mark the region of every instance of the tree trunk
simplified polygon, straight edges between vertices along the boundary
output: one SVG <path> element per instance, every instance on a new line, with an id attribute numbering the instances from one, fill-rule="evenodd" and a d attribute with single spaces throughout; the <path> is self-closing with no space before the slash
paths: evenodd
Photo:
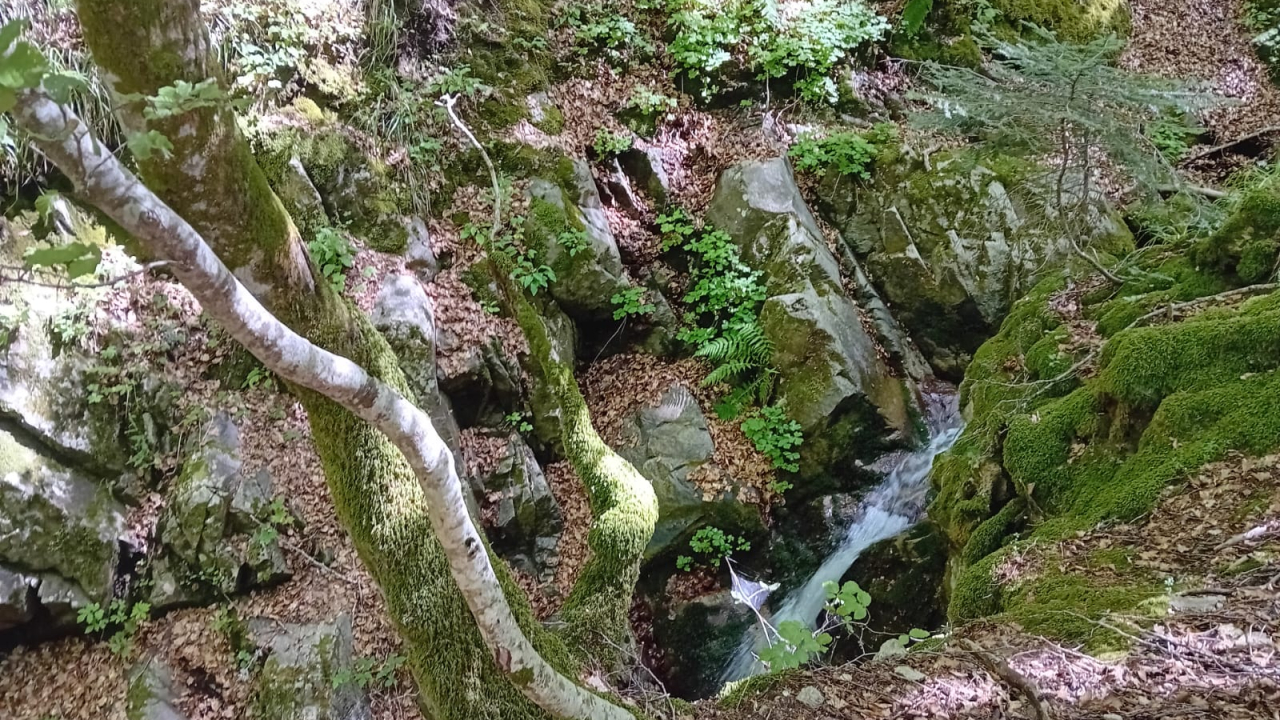
<path id="1" fill-rule="evenodd" d="M 529 699 L 568 717 L 608 717 L 620 711 L 566 680 L 541 662 L 543 653 L 560 672 L 573 672 L 573 664 L 562 643 L 538 626 L 522 593 L 510 581 L 501 563 L 491 563 L 483 538 L 476 534 L 460 494 L 431 497 L 415 480 L 415 470 L 388 438 L 305 382 L 280 371 L 281 376 L 313 391 L 300 390 L 338 515 L 386 599 L 389 613 L 403 636 L 424 709 L 434 718 L 541 718 L 547 715 Z M 79 11 L 86 41 L 119 98 L 122 121 L 130 131 L 158 130 L 174 144 L 173 159 L 141 162 L 142 177 L 163 201 L 205 238 L 245 287 L 301 335 L 367 369 L 374 378 L 407 397 L 407 385 L 390 349 L 366 318 L 316 277 L 296 228 L 261 173 L 226 106 L 199 109 L 160 121 L 143 118 L 133 94 L 148 96 L 180 79 L 193 83 L 221 74 L 209 54 L 209 40 L 195 0 L 80 0 Z M 434 510 L 461 510 L 444 530 L 455 533 L 470 530 L 466 544 L 441 544 L 431 530 Z M 96 205 L 94 180 L 86 176 L 79 192 Z M 450 551 L 464 551 L 466 568 L 455 563 Z M 457 476 L 449 461 L 449 481 L 456 484 Z M 587 705 L 594 708 L 587 716 L 576 712 Z M 459 574 L 473 564 L 474 577 Z M 315 372 L 330 374 L 324 366 L 312 366 Z"/>
<path id="2" fill-rule="evenodd" d="M 526 337 L 532 361 L 531 373 L 545 385 L 560 408 L 561 438 L 565 453 L 586 489 L 594 521 L 588 536 L 589 558 L 560 612 L 565 624 L 561 634 L 584 662 L 597 661 L 614 670 L 628 661 L 626 650 L 633 645 L 629 614 L 644 552 L 652 537 L 658 517 L 658 503 L 651 483 L 604 442 L 595 429 L 571 367 L 557 356 L 542 316 L 514 281 L 508 257 L 497 253 L 487 255 L 490 273 L 500 291 L 505 306 Z M 454 113 L 454 98 L 448 96 L 442 101 L 451 119 L 482 156 L 488 169 L 494 194 L 490 247 L 502 226 L 501 200 L 503 196 L 496 169 L 489 155 L 465 123 Z"/>

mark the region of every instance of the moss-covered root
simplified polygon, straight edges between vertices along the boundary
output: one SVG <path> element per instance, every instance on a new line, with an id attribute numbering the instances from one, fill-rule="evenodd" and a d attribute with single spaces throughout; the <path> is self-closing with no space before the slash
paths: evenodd
<path id="1" fill-rule="evenodd" d="M 508 681 L 485 646 L 469 610 L 449 572 L 448 562 L 431 529 L 424 494 L 407 462 L 381 433 L 335 404 L 311 392 L 300 391 L 340 521 L 349 532 L 361 558 L 382 591 L 390 615 L 401 634 L 425 714 L 435 720 L 520 720 L 548 717 Z M 411 398 L 404 377 L 389 346 L 363 315 L 331 295 L 322 312 L 309 304 L 308 336 L 331 351 L 343 354 Z M 560 639 L 544 631 L 535 619 L 521 591 L 512 584 L 501 561 L 493 563 L 521 626 L 539 652 L 557 669 L 575 677 L 575 668 Z"/>
<path id="2" fill-rule="evenodd" d="M 589 558 L 561 612 L 565 625 L 562 634 L 573 649 L 581 650 L 583 660 L 593 660 L 607 667 L 618 667 L 624 660 L 624 649 L 632 644 L 628 615 L 641 560 L 654 531 L 658 515 L 657 502 L 652 486 L 631 464 L 611 450 L 597 433 L 571 369 L 555 355 L 546 327 L 538 313 L 495 262 L 492 271 L 528 342 L 536 374 L 551 392 L 560 408 L 561 433 L 565 454 L 585 485 L 594 520 L 588 536 Z"/>

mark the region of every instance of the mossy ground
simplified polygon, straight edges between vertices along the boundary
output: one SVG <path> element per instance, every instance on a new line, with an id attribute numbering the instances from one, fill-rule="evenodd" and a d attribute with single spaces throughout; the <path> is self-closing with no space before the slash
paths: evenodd
<path id="1" fill-rule="evenodd" d="M 1104 611 L 1143 612 L 1144 602 L 1162 592 L 1154 579 L 1139 576 L 1104 579 L 1056 571 L 1045 546 L 1107 522 L 1130 522 L 1150 512 L 1166 488 L 1233 451 L 1264 455 L 1280 445 L 1280 293 L 1241 302 L 1202 303 L 1172 317 L 1145 317 L 1155 308 L 1219 293 L 1243 280 L 1226 268 L 1196 269 L 1182 251 L 1147 248 L 1131 280 L 1109 292 L 1080 290 L 1081 312 L 1069 321 L 1054 309 L 1054 298 L 1067 287 L 1065 277 L 1048 278 L 1012 310 L 998 335 L 977 351 L 961 391 L 971 421 L 957 445 L 935 465 L 934 482 L 939 491 L 929 513 L 945 530 L 952 546 L 950 616 L 954 623 L 1002 613 L 1031 631 L 1089 643 L 1116 640 L 1095 622 Z M 1075 342 L 1081 323 L 1094 325 L 1097 335 L 1087 342 Z M 1062 375 L 1079 360 L 1092 360 L 1083 374 Z M 1122 550 L 1096 562 L 1113 565 L 1124 560 Z M 1023 557 L 1037 557 L 1042 567 L 1027 569 Z"/>

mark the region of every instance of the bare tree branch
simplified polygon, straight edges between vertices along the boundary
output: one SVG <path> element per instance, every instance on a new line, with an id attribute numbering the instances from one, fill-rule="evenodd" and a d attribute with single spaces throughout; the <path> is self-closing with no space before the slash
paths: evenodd
<path id="1" fill-rule="evenodd" d="M 126 229 L 158 256 L 168 260 L 176 277 L 193 293 L 207 313 L 269 369 L 286 380 L 324 395 L 381 431 L 407 459 L 427 496 L 429 520 L 446 554 L 452 574 L 498 667 L 524 695 L 553 715 L 567 718 L 629 720 L 632 714 L 581 687 L 552 668 L 535 649 L 520 628 L 499 583 L 482 540 L 466 508 L 453 457 L 426 414 L 406 398 L 346 358 L 322 350 L 278 321 L 237 279 L 191 226 L 158 198 L 95 139 L 71 109 L 56 103 L 40 89 L 21 91 L 13 115 L 41 151 L 70 178 L 84 197 Z"/>

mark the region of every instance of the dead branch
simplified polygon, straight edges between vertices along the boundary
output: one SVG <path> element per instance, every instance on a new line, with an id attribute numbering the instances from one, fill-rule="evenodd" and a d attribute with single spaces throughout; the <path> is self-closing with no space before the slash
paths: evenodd
<path id="1" fill-rule="evenodd" d="M 1006 661 L 985 650 L 974 641 L 968 639 L 964 639 L 960 642 L 969 650 L 984 668 L 995 677 L 1021 693 L 1032 707 L 1038 720 L 1051 720 L 1051 716 L 1048 711 L 1037 687 L 1026 677 L 1010 667 Z"/>
<path id="2" fill-rule="evenodd" d="M 1234 139 L 1223 144 L 1206 149 L 1182 159 L 1178 164 L 1183 167 L 1203 159 L 1220 153 L 1266 134 L 1280 131 L 1280 126 L 1268 126 L 1261 129 Z"/>

